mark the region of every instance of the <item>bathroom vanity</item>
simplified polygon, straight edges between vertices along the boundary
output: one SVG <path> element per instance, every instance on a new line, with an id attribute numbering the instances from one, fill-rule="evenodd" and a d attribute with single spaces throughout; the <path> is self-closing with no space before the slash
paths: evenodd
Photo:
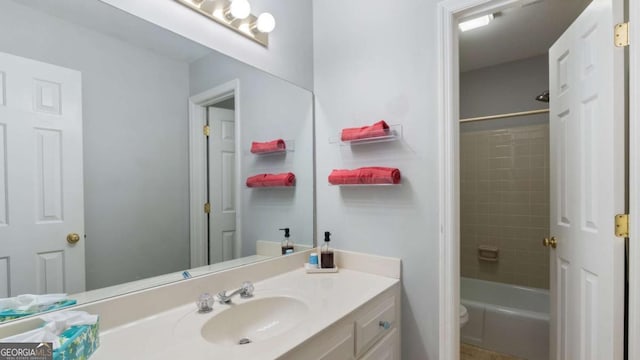
<path id="1" fill-rule="evenodd" d="M 216 356 L 239 359 L 400 359 L 400 260 L 396 259 L 341 251 L 336 251 L 336 262 L 341 266 L 338 273 L 308 274 L 302 267 L 310 251 L 305 251 L 179 282 L 120 296 L 74 308 L 101 315 L 100 346 L 91 359 L 175 359 L 179 358 L 204 359 Z M 249 298 L 234 296 L 228 304 L 214 303 L 212 312 L 199 313 L 194 301 L 204 292 L 215 294 L 224 290 L 235 290 L 245 279 L 253 282 L 253 296 Z M 0 326 L 0 337 L 40 325 L 37 318 L 31 318 Z"/>

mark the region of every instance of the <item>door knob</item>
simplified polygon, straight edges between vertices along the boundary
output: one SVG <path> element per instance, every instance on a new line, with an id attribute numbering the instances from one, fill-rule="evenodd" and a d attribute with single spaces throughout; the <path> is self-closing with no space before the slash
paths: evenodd
<path id="1" fill-rule="evenodd" d="M 552 238 L 544 238 L 543 241 L 543 246 L 548 247 L 554 248 L 554 250 L 557 246 L 557 239 L 554 237 L 550 237 Z"/>
<path id="2" fill-rule="evenodd" d="M 69 244 L 73 244 L 77 243 L 80 239 L 80 235 L 76 233 L 71 233 L 69 234 L 68 234 L 66 239 Z"/>

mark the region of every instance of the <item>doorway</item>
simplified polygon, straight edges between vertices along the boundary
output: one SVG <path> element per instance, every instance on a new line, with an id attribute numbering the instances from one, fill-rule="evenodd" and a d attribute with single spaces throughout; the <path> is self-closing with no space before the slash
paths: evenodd
<path id="1" fill-rule="evenodd" d="M 539 241 L 549 235 L 549 126 L 548 99 L 540 95 L 548 89 L 548 58 L 545 54 L 532 57 L 465 71 L 460 73 L 460 177 L 461 309 L 467 312 L 466 322 L 461 328 L 461 359 L 478 359 L 480 354 L 491 354 L 507 359 L 543 360 L 549 356 L 549 252 Z M 510 336 L 502 336 L 508 326 Z"/>
<path id="2" fill-rule="evenodd" d="M 464 184 L 460 184 L 461 172 L 464 168 L 459 150 L 461 144 L 460 133 L 461 129 L 459 123 L 461 102 L 458 97 L 460 80 L 459 68 L 458 35 L 457 28 L 459 21 L 475 18 L 489 14 L 508 13 L 513 7 L 536 6 L 541 2 L 508 1 L 464 1 L 450 0 L 439 3 L 439 25 L 440 31 L 439 44 L 440 52 L 443 56 L 440 60 L 439 71 L 441 75 L 440 82 L 442 92 L 440 112 L 440 131 L 441 171 L 440 202 L 442 231 L 440 237 L 441 253 L 443 260 L 441 264 L 441 293 L 440 304 L 441 323 L 440 330 L 441 358 L 456 359 L 460 356 L 458 348 L 460 332 L 458 326 L 459 313 L 458 304 L 460 297 L 459 281 L 460 271 L 460 261 L 459 257 L 461 253 L 460 242 L 461 236 L 460 227 L 461 211 L 466 211 L 459 206 Z M 571 330 L 571 326 L 589 320 L 599 320 L 608 316 L 602 316 L 603 311 L 596 309 L 590 301 L 597 297 L 587 299 L 584 295 L 597 293 L 598 273 L 594 278 L 585 268 L 578 267 L 570 271 L 583 277 L 566 282 L 561 282 L 562 294 L 578 294 L 575 302 L 564 302 L 564 306 L 551 307 L 556 310 L 562 308 L 566 310 L 560 315 L 571 313 L 571 318 L 561 318 L 561 322 L 554 325 L 552 320 L 552 328 L 562 330 L 550 338 L 552 345 L 557 347 L 558 343 L 553 344 L 554 339 L 560 339 L 562 344 L 568 344 L 576 348 L 568 353 L 574 356 L 567 357 L 565 353 L 556 353 L 551 357 L 560 359 L 571 358 L 587 358 L 584 354 L 604 354 L 598 351 L 599 345 L 603 348 L 607 346 L 601 339 L 593 337 L 595 332 L 578 328 Z M 486 258 L 499 260 L 499 253 L 491 243 L 481 249 L 474 249 L 473 258 L 479 254 Z M 550 263 L 554 266 L 560 264 L 561 272 L 570 268 L 569 263 L 560 261 L 552 256 Z M 610 218 L 601 218 L 602 230 L 603 235 L 605 228 L 613 227 L 613 212 Z M 558 254 L 571 243 L 579 243 L 563 235 L 563 242 L 559 246 Z M 613 336 L 608 335 L 607 329 L 602 328 L 600 333 L 607 337 L 618 338 L 619 332 L 610 327 Z M 563 134 L 583 134 L 586 127 L 582 126 L 570 131 L 565 130 Z M 581 51 L 572 51 L 572 55 L 578 58 L 583 55 L 593 53 L 577 48 Z M 619 358 L 619 349 L 621 354 L 622 346 L 613 345 L 615 354 L 606 357 Z M 586 201 L 576 198 L 575 207 L 584 209 Z M 613 2 L 593 0 L 599 7 L 607 7 L 607 3 L 612 4 Z M 584 213 L 575 216 L 574 223 L 584 220 L 585 216 Z M 552 297 L 552 305 L 557 304 L 557 300 L 566 300 L 566 297 Z M 530 29 L 530 33 L 526 41 L 530 41 L 536 34 L 536 30 Z M 563 75 L 563 69 L 553 68 L 552 74 Z M 579 192 L 573 189 L 581 189 L 585 187 L 573 186 L 567 186 L 570 192 Z M 556 96 L 562 95 L 550 84 L 552 94 Z M 550 277 L 552 290 L 554 287 L 553 281 L 560 279 L 554 275 Z M 594 176 L 591 172 L 589 179 L 601 178 L 604 173 Z M 585 175 L 584 168 L 578 168 L 575 173 Z M 599 28 L 608 30 L 614 26 L 606 24 Z M 555 224 L 553 211 L 551 211 L 550 223 Z M 587 39 L 589 33 L 581 33 L 582 40 Z M 549 202 L 553 209 L 556 204 L 553 197 Z M 561 113 L 552 111 L 552 120 Z M 571 86 L 578 88 L 580 83 L 576 81 Z M 551 155 L 557 155 L 561 152 L 551 150 Z M 603 116 L 607 113 L 600 117 L 619 119 L 614 116 Z M 579 113 L 580 108 L 576 106 L 574 113 Z M 607 32 L 602 32 L 611 39 L 611 34 Z M 551 160 L 551 169 L 557 169 Z M 581 159 L 585 159 L 580 155 L 571 155 Z M 563 337 L 564 334 L 570 334 L 571 338 Z M 601 48 L 592 48 L 597 49 L 594 53 L 599 53 Z M 585 116 L 584 114 L 576 114 L 576 117 Z M 580 63 L 576 63 L 575 68 L 579 68 Z M 589 74 L 589 69 L 581 75 Z M 566 186 L 566 179 L 560 179 L 560 182 L 564 181 Z M 562 64 L 560 60 L 553 64 Z M 620 274 L 614 274 L 618 280 Z M 581 124 L 577 120 L 572 123 Z M 574 145 L 574 150 L 580 147 Z M 563 276 L 569 274 L 560 272 Z M 591 31 L 597 27 L 590 27 Z M 557 312 L 554 317 L 558 319 Z M 581 268 L 583 272 L 578 274 Z M 550 142 L 554 143 L 553 137 Z"/>

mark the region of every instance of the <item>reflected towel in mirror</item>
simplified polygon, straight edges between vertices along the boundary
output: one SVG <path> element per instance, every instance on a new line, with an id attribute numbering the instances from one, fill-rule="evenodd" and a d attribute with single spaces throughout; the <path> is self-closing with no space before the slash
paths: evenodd
<path id="1" fill-rule="evenodd" d="M 343 169 L 333 169 L 328 178 L 329 183 L 335 185 L 375 184 L 399 184 L 401 180 L 401 175 L 400 170 L 396 168 L 380 167 L 365 167 L 351 170 Z"/>
<path id="2" fill-rule="evenodd" d="M 294 186 L 295 182 L 295 175 L 289 171 L 288 173 L 272 174 L 258 174 L 247 178 L 246 183 L 247 187 L 273 187 Z"/>
<path id="3" fill-rule="evenodd" d="M 273 141 L 261 142 L 252 142 L 251 149 L 251 153 L 264 153 L 280 151 L 286 150 L 286 142 L 282 139 L 271 140 Z"/>

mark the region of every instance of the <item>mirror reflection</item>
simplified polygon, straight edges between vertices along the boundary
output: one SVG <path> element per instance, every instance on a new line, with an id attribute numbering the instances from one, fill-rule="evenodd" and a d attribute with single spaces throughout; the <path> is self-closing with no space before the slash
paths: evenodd
<path id="1" fill-rule="evenodd" d="M 299 249 L 313 245 L 313 132 L 312 93 L 292 84 L 95 0 L 29 1 L 0 0 L 0 89 L 0 312 L 12 309 L 35 311 L 73 302 L 81 303 L 280 255 L 281 228 L 290 228 L 291 239 Z M 261 174 L 278 174 L 295 173 L 295 186 L 254 188 L 246 186 L 246 178 Z M 282 139 L 287 150 L 273 154 L 257 154 L 250 152 L 252 142 L 265 142 Z"/>

